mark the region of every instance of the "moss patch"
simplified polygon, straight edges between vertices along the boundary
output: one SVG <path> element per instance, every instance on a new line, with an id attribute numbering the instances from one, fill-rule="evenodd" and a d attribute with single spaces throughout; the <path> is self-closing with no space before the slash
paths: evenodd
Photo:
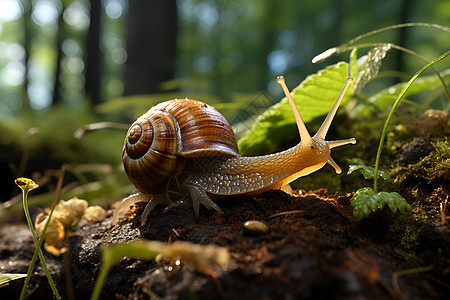
<path id="1" fill-rule="evenodd" d="M 420 160 L 416 164 L 411 164 L 406 167 L 396 167 L 391 173 L 392 176 L 396 178 L 395 183 L 399 186 L 401 190 L 405 192 L 416 200 L 420 200 L 430 195 L 433 190 L 440 186 L 446 186 L 450 179 L 450 147 L 448 137 L 443 138 L 443 139 L 432 142 L 434 149 L 429 155 Z"/>

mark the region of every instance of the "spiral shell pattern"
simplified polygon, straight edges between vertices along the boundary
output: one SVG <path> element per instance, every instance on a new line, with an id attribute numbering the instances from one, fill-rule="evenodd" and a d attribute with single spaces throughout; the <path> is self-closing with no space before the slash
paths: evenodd
<path id="1" fill-rule="evenodd" d="M 187 158 L 219 155 L 238 156 L 238 150 L 235 136 L 227 120 L 214 108 L 202 102 L 188 99 L 175 99 L 158 104 L 136 120 L 129 128 L 125 141 L 122 156 L 125 170 L 130 180 L 140 192 L 153 194 L 163 192 L 171 178 L 180 173 L 183 169 Z"/>

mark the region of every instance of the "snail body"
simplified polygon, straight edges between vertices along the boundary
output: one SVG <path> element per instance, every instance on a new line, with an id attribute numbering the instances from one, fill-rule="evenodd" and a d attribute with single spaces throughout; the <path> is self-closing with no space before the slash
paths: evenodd
<path id="1" fill-rule="evenodd" d="M 158 204 L 170 205 L 189 199 L 198 218 L 200 203 L 209 209 L 221 210 L 211 198 L 212 194 L 221 196 L 245 194 L 257 194 L 268 190 L 281 188 L 299 177 L 307 175 L 321 168 L 328 162 L 338 174 L 342 171 L 330 156 L 331 148 L 357 142 L 354 138 L 336 141 L 325 141 L 325 136 L 344 94 L 352 79 L 348 77 L 345 85 L 318 132 L 311 138 L 302 120 L 282 76 L 276 79 L 283 88 L 293 111 L 302 141 L 288 150 L 268 155 L 248 157 L 239 155 L 236 139 L 227 120 L 214 108 L 200 101 L 187 99 L 175 99 L 158 104 L 134 122 L 128 131 L 125 141 L 122 156 L 125 170 L 130 180 L 137 189 L 137 193 L 125 198 L 116 210 L 113 219 L 113 225 L 117 222 L 120 213 L 132 204 L 139 202 L 148 202 L 141 216 L 141 222 L 144 223 L 150 211 Z"/>

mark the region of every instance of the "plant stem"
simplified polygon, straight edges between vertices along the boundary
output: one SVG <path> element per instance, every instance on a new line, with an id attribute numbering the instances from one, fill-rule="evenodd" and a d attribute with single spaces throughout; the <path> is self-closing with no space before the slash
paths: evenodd
<path id="1" fill-rule="evenodd" d="M 110 268 L 109 264 L 108 266 L 103 265 L 100 271 L 100 273 L 96 280 L 92 296 L 91 295 L 91 300 L 97 300 L 99 297 L 104 283 L 108 274 Z"/>
<path id="2" fill-rule="evenodd" d="M 26 290 L 30 279 L 31 277 L 31 273 L 34 267 L 38 252 L 36 251 L 34 251 L 34 252 L 31 263 L 28 269 L 27 275 L 22 289 L 21 294 L 19 299 L 21 300 L 24 299 Z M 28 189 L 27 191 L 23 191 L 23 204 L 26 217 L 28 212 L 27 208 L 26 203 L 28 201 L 24 200 L 26 199 L 28 194 Z M 28 218 L 27 216 L 27 220 L 28 222 Z"/>
<path id="3" fill-rule="evenodd" d="M 387 130 L 388 125 L 393 115 L 396 108 L 407 91 L 414 81 L 426 70 L 434 64 L 445 58 L 450 54 L 450 50 L 449 50 L 437 58 L 420 69 L 408 82 L 404 87 L 395 101 L 385 122 L 383 130 L 381 135 L 375 163 L 374 178 L 374 185 L 373 189 L 376 194 L 377 192 L 377 186 L 378 174 L 379 162 Z"/>
<path id="4" fill-rule="evenodd" d="M 427 59 L 415 52 L 411 50 L 395 44 L 391 43 L 389 43 L 392 48 L 399 50 L 417 57 L 426 63 L 430 63 Z M 371 47 L 382 46 L 386 44 L 387 43 L 367 43 L 365 44 L 359 44 L 356 46 L 351 46 L 345 47 L 341 49 L 342 52 L 345 51 L 356 49 Z M 450 93 L 447 88 L 444 80 L 440 74 L 435 68 L 434 66 L 430 66 L 439 79 L 442 85 L 447 96 L 447 98 L 450 102 Z"/>
<path id="5" fill-rule="evenodd" d="M 32 234 L 34 242 L 37 248 L 33 256 L 32 261 L 29 267 L 27 275 L 21 294 L 20 299 L 24 299 L 26 290 L 31 274 L 33 268 L 36 260 L 36 253 L 38 254 L 50 285 L 57 300 L 61 299 L 61 298 L 58 292 L 51 276 L 46 265 L 45 260 L 43 254 L 41 250 L 41 246 L 44 239 L 43 237 L 38 241 L 36 232 L 35 232 L 29 212 L 28 207 L 27 198 L 29 190 L 24 188 L 23 193 L 23 205 L 26 218 L 27 222 Z M 50 218 L 46 221 L 49 222 Z"/>
<path id="6" fill-rule="evenodd" d="M 399 295 L 401 295 L 401 291 L 400 291 L 398 279 L 400 275 L 401 276 L 411 274 L 428 271 L 433 269 L 434 265 L 428 265 L 430 266 L 425 266 L 414 268 L 409 269 L 395 272 L 392 275 L 393 287 L 395 292 Z"/>
<path id="7" fill-rule="evenodd" d="M 369 36 L 377 34 L 386 31 L 399 28 L 412 27 L 420 26 L 438 29 L 448 32 L 450 32 L 450 28 L 442 25 L 429 23 L 405 23 L 401 24 L 398 24 L 380 28 L 360 35 L 345 43 L 335 47 L 327 49 L 327 50 L 314 57 L 312 60 L 313 63 L 321 62 L 322 61 L 334 54 L 339 54 L 348 49 L 354 47 L 349 47 L 354 44 L 358 41 Z"/>
<path id="8" fill-rule="evenodd" d="M 366 33 L 358 36 L 346 43 L 338 47 L 338 48 L 345 47 L 349 46 L 366 37 L 383 32 L 389 30 L 400 28 L 409 27 L 413 27 L 420 26 L 434 28 L 449 32 L 450 32 L 450 28 L 449 27 L 436 24 L 426 23 L 405 23 L 401 24 L 398 24 L 380 28 Z"/>

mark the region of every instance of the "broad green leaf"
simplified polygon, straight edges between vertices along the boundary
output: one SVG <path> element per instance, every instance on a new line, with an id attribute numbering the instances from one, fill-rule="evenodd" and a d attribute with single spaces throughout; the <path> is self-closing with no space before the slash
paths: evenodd
<path id="1" fill-rule="evenodd" d="M 354 208 L 353 215 L 356 221 L 359 221 L 368 216 L 370 212 L 375 211 L 383 208 L 387 204 L 393 213 L 397 211 L 403 213 L 407 211 L 411 211 L 411 207 L 401 195 L 395 192 L 387 193 L 389 192 L 381 192 L 377 194 L 370 187 L 366 187 L 358 190 L 353 196 L 350 200 L 351 204 Z"/>
<path id="2" fill-rule="evenodd" d="M 18 274 L 4 273 L 0 273 L 0 287 L 7 285 L 9 282 L 18 279 L 23 278 L 27 276 L 26 274 Z"/>
<path id="3" fill-rule="evenodd" d="M 375 168 L 366 166 L 362 160 L 358 158 L 354 158 L 346 160 L 350 163 L 349 168 L 347 174 L 351 174 L 355 171 L 359 170 L 366 180 L 367 179 L 373 179 L 374 177 L 374 169 Z M 392 181 L 391 177 L 386 172 L 378 170 L 378 176 L 387 181 Z"/>
<path id="4" fill-rule="evenodd" d="M 389 207 L 392 212 L 394 213 L 398 210 L 400 213 L 404 213 L 408 211 L 411 211 L 411 206 L 406 201 L 399 193 L 395 192 L 387 193 L 389 192 L 380 192 L 379 195 L 385 202 Z"/>
<path id="5" fill-rule="evenodd" d="M 313 120 L 319 117 L 326 115 L 337 97 L 343 86 L 348 73 L 348 64 L 344 62 L 340 62 L 316 73 L 307 77 L 300 85 L 293 89 L 291 93 L 294 100 L 306 125 Z M 290 138 L 298 135 L 295 124 L 295 119 L 286 97 L 278 103 L 272 106 L 259 116 L 257 120 L 247 132 L 238 141 L 240 152 L 245 155 L 251 155 L 263 153 L 270 153 L 276 151 L 278 146 Z M 341 106 L 346 104 L 350 96 L 346 94 L 341 104 Z"/>

